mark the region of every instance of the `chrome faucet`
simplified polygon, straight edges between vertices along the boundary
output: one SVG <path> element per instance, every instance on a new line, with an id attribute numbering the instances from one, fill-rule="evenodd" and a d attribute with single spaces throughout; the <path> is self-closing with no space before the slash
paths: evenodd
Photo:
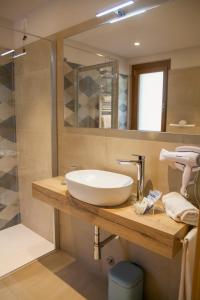
<path id="1" fill-rule="evenodd" d="M 133 154 L 133 156 L 137 157 L 137 159 L 130 160 L 118 159 L 117 162 L 122 165 L 125 165 L 136 164 L 137 170 L 137 201 L 142 200 L 144 195 L 143 196 L 144 188 L 144 179 L 145 161 L 145 156 Z"/>

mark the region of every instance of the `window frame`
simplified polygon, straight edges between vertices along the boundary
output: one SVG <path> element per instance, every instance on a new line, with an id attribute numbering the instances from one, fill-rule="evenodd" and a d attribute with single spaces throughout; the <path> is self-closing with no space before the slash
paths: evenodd
<path id="1" fill-rule="evenodd" d="M 163 72 L 163 91 L 162 106 L 161 127 L 161 132 L 165 132 L 166 130 L 167 108 L 167 101 L 168 79 L 168 73 L 170 69 L 171 65 L 171 60 L 163 60 L 161 61 L 151 62 L 133 65 L 132 66 L 132 103 L 131 108 L 132 106 L 131 113 L 131 129 L 136 130 L 138 130 L 138 104 L 139 98 L 138 100 L 139 94 L 139 76 L 142 74 L 157 72 Z"/>

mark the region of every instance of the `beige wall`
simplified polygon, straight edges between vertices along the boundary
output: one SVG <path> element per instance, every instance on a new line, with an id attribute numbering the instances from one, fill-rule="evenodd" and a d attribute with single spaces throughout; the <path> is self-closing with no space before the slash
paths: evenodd
<path id="1" fill-rule="evenodd" d="M 200 111 L 200 67 L 192 67 L 194 68 L 189 68 L 173 70 L 169 70 L 168 85 L 168 89 L 167 112 L 167 131 L 173 132 L 177 132 L 195 134 L 200 134 L 200 117 L 199 119 Z M 186 120 L 190 124 L 194 124 L 196 127 L 189 127 L 181 128 L 169 126 L 169 124 L 177 124 L 181 120 Z"/>
<path id="2" fill-rule="evenodd" d="M 178 189 L 180 182 L 180 174 L 176 171 L 168 170 L 168 164 L 158 161 L 159 153 L 162 147 L 172 150 L 179 144 L 175 143 L 167 143 L 152 141 L 146 141 L 111 137 L 105 136 L 83 135 L 76 133 L 70 133 L 63 129 L 59 136 L 59 173 L 62 175 L 68 171 L 73 164 L 80 168 L 94 168 L 114 171 L 126 174 L 135 177 L 136 168 L 132 166 L 121 167 L 116 162 L 116 158 L 131 158 L 131 153 L 139 153 L 146 156 L 146 169 L 145 174 L 146 178 L 145 182 L 151 182 L 154 188 L 159 189 L 164 193 L 170 190 Z M 114 241 L 104 248 L 101 262 L 93 262 L 93 226 L 92 226 L 61 213 L 60 218 L 61 240 L 61 248 L 66 250 L 71 254 L 82 258 L 95 271 L 104 274 L 108 271 L 108 266 L 106 262 L 106 257 L 112 255 L 116 261 L 127 259 L 131 259 L 141 265 L 145 271 L 145 299 L 177 300 L 178 286 L 180 267 L 180 253 L 174 260 L 169 260 L 123 240 L 118 240 Z M 168 185 L 168 179 L 169 171 L 172 177 Z M 174 180 L 178 183 L 174 185 Z"/>
<path id="3" fill-rule="evenodd" d="M 0 38 L 1 36 L 0 43 L 0 48 L 13 48 L 14 46 L 14 35 L 12 31 L 11 30 L 7 30 L 1 27 L 1 26 L 6 27 L 12 28 L 13 27 L 13 23 L 10 20 L 0 17 Z"/>
<path id="4" fill-rule="evenodd" d="M 51 84 L 50 61 L 50 54 L 51 46 L 49 42 L 45 41 L 39 41 L 26 47 L 27 55 L 15 60 L 15 92 L 16 114 L 16 127 L 18 159 L 19 191 L 21 217 L 22 223 L 38 233 L 42 236 L 51 241 L 53 240 L 53 209 L 41 202 L 32 198 L 32 189 L 31 185 L 33 181 L 52 176 L 51 139 Z"/>
<path id="5" fill-rule="evenodd" d="M 164 60 L 167 59 L 171 59 L 171 69 L 176 69 L 187 68 L 191 67 L 200 66 L 200 47 L 196 45 L 196 47 L 181 49 L 165 53 L 156 54 L 143 57 L 139 57 L 130 59 L 129 62 L 131 65 L 136 64 L 154 61 Z"/>

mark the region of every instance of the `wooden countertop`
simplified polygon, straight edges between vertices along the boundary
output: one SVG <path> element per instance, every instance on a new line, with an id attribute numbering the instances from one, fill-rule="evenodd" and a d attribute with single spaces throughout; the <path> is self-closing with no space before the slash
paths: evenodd
<path id="1" fill-rule="evenodd" d="M 100 207 L 88 204 L 73 198 L 67 191 L 67 186 L 62 184 L 63 177 L 56 177 L 34 182 L 32 185 L 32 192 L 34 197 L 50 205 L 59 210 L 98 226 L 103 229 L 113 234 L 116 234 L 125 239 L 136 244 L 161 255 L 170 258 L 174 257 L 181 247 L 180 239 L 184 237 L 189 230 L 189 226 L 185 224 L 175 222 L 164 213 L 148 214 L 139 217 L 134 211 L 133 207 L 129 201 L 120 206 L 108 208 Z"/>

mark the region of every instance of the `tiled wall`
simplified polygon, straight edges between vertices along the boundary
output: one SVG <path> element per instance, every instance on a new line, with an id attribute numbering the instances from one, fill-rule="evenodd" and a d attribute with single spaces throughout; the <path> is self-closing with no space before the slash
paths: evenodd
<path id="1" fill-rule="evenodd" d="M 15 60 L 15 92 L 16 114 L 16 131 L 17 141 L 18 163 L 19 191 L 21 218 L 23 224 L 52 242 L 53 236 L 53 209 L 36 199 L 32 199 L 32 182 L 38 180 L 52 176 L 52 159 L 51 112 L 51 44 L 47 41 L 40 40 L 26 46 L 27 55 Z"/>
<path id="2" fill-rule="evenodd" d="M 95 128 L 99 128 L 99 119 L 100 109 L 99 105 L 100 93 L 100 89 L 99 78 L 100 74 L 98 69 L 91 69 L 87 71 L 78 72 L 78 127 Z"/>
<path id="3" fill-rule="evenodd" d="M 8 62 L 0 65 L 0 230 L 18 224 L 20 221 L 19 200 L 18 195 L 18 178 L 17 165 L 16 142 L 16 125 L 15 114 L 14 91 L 14 82 L 13 78 L 14 70 L 14 65 L 12 62 Z"/>
<path id="4" fill-rule="evenodd" d="M 99 74 L 98 70 L 93 69 L 88 72 L 77 72 L 77 70 L 80 65 L 74 63 L 68 62 L 65 58 L 64 63 L 64 96 L 65 100 L 64 117 L 64 122 L 65 126 L 76 127 L 86 127 L 99 128 L 99 85 L 98 80 Z"/>
<path id="5" fill-rule="evenodd" d="M 105 94 L 112 99 L 112 80 L 107 78 L 103 78 L 104 73 L 112 72 L 112 67 L 109 66 L 104 68 L 98 69 L 92 68 L 85 71 L 76 70 L 81 66 L 78 64 L 72 63 L 64 59 L 64 125 L 67 127 L 75 127 L 92 128 L 107 127 L 106 124 L 101 127 L 101 117 L 104 121 L 104 116 L 110 116 L 110 120 L 105 117 L 109 121 L 108 127 L 111 128 L 111 100 L 110 103 L 110 111 L 107 109 L 104 111 L 100 109 L 99 104 L 100 96 Z M 121 129 L 127 128 L 127 116 L 128 94 L 128 75 L 119 74 L 119 87 L 118 94 L 119 92 L 118 115 L 118 127 Z M 106 108 L 108 108 L 107 104 Z"/>
<path id="6" fill-rule="evenodd" d="M 66 126 L 73 127 L 77 127 L 76 122 L 77 124 L 76 117 L 77 108 L 76 105 L 76 88 L 73 82 L 77 81 L 77 73 L 76 69 L 77 69 L 79 65 L 74 63 L 71 63 L 64 59 L 64 125 Z"/>
<path id="7" fill-rule="evenodd" d="M 128 75 L 119 74 L 119 92 L 118 97 L 119 101 L 118 106 L 118 128 L 121 129 L 126 129 L 127 127 L 127 121 L 128 115 L 127 117 L 128 107 Z"/>

